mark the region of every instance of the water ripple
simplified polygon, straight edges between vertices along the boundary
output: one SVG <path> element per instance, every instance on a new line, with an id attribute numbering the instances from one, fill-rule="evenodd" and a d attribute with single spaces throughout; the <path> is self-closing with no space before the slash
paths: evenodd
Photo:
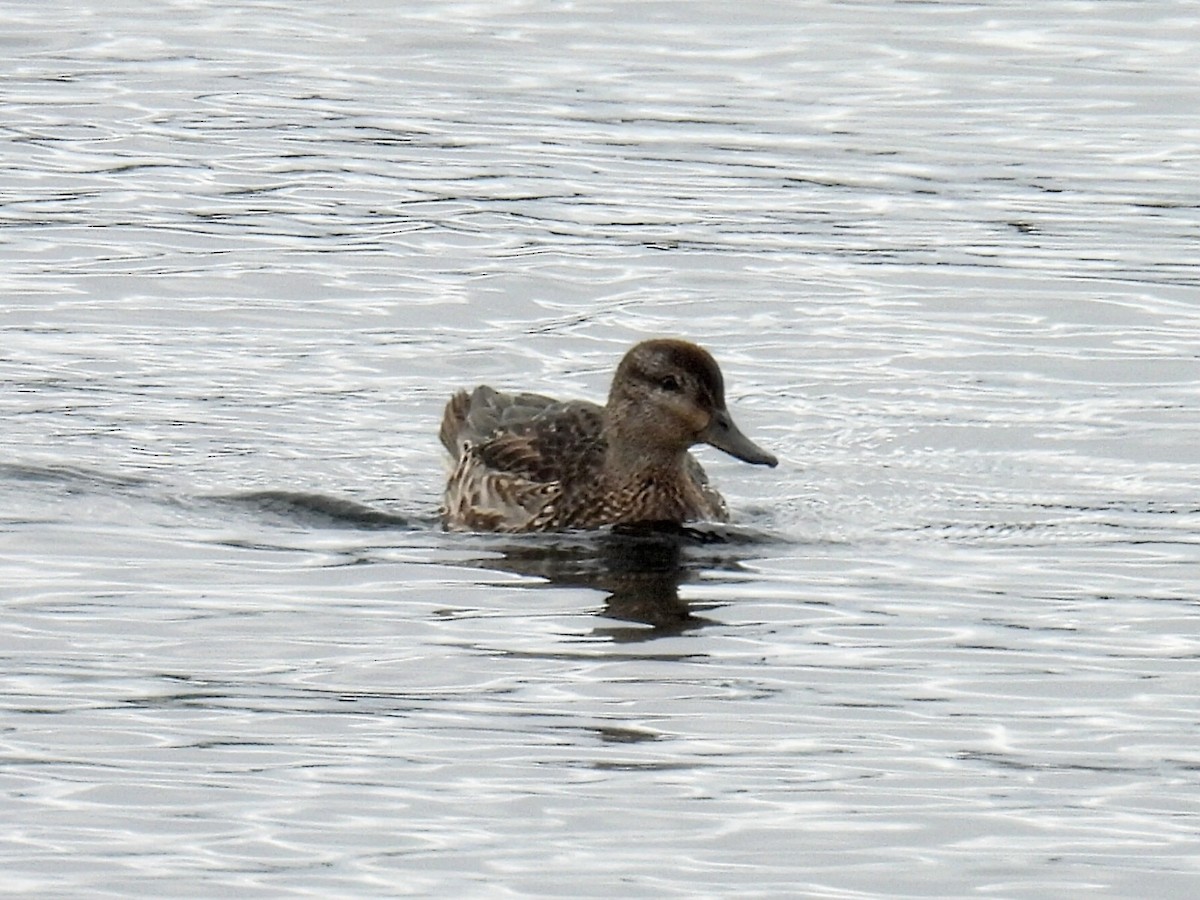
<path id="1" fill-rule="evenodd" d="M 673 896 L 1190 895 L 1198 877 L 1194 679 L 1197 643 L 1196 226 L 1200 221 L 1195 18 L 1169 3 L 996 5 L 859 3 L 777 4 L 539 3 L 230 3 L 82 6 L 65 18 L 17 8 L 6 14 L 1 265 L 0 610 L 0 802 L 8 832 L 0 853 L 8 890 L 27 894 L 353 896 L 373 893 Z M 440 534 L 434 525 L 443 469 L 433 428 L 450 391 L 482 381 L 598 400 L 623 349 L 648 334 L 684 334 L 714 349 L 740 422 L 784 460 L 770 475 L 700 451 L 736 513 L 733 527 L 697 535 L 597 535 L 518 540 Z"/>

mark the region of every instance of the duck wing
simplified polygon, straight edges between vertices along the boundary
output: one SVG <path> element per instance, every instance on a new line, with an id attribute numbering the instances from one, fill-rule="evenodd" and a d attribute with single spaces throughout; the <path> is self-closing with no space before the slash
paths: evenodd
<path id="1" fill-rule="evenodd" d="M 603 458 L 602 409 L 594 404 L 581 401 L 561 402 L 552 401 L 528 416 L 510 416 L 487 438 L 474 445 L 473 450 L 490 470 L 510 473 L 535 482 L 560 482 L 571 483 L 594 476 Z"/>
<path id="2" fill-rule="evenodd" d="M 455 460 L 460 456 L 465 445 L 477 446 L 522 423 L 532 420 L 548 407 L 559 403 L 552 398 L 530 393 L 504 393 L 482 384 L 472 392 L 460 391 L 453 396 L 445 408 L 439 434 L 440 441 Z"/>
<path id="3" fill-rule="evenodd" d="M 447 527 L 499 531 L 541 530 L 553 526 L 563 511 L 558 507 L 566 485 L 595 477 L 603 459 L 602 408 L 586 402 L 562 402 L 534 394 L 504 394 L 483 386 L 471 394 L 459 393 L 448 403 L 440 434 L 442 442 L 455 458 L 443 505 L 443 520 Z"/>

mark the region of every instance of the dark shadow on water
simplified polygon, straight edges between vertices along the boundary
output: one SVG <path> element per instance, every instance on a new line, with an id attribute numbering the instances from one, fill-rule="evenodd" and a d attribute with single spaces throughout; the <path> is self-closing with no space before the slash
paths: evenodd
<path id="1" fill-rule="evenodd" d="M 284 519 L 293 524 L 318 528 L 373 529 L 412 529 L 423 523 L 416 523 L 408 517 L 387 512 L 346 499 L 308 492 L 273 490 L 213 496 L 209 499 L 236 505 Z"/>
<path id="2" fill-rule="evenodd" d="M 586 587 L 606 594 L 603 617 L 619 622 L 636 623 L 636 627 L 614 625 L 597 630 L 615 641 L 636 641 L 694 630 L 712 622 L 678 594 L 680 585 L 699 578 L 702 572 L 709 580 L 720 580 L 720 573 L 734 574 L 741 570 L 741 559 L 751 547 L 775 542 L 779 539 L 745 528 L 718 524 L 684 527 L 668 523 L 649 523 L 583 532 L 511 535 L 487 534 L 445 534 L 445 543 L 478 555 L 459 560 L 459 564 L 543 579 L 550 586 Z M 209 498 L 310 528 L 381 529 L 432 531 L 439 527 L 432 517 L 413 518 L 384 511 L 349 500 L 313 493 L 286 491 L 258 491 Z"/>
<path id="3" fill-rule="evenodd" d="M 693 630 L 713 621 L 697 613 L 697 606 L 679 597 L 679 586 L 702 576 L 718 582 L 723 572 L 733 581 L 751 547 L 779 542 L 777 538 L 745 528 L 710 523 L 696 528 L 654 523 L 582 532 L 519 535 L 441 534 L 440 546 L 467 553 L 457 564 L 542 578 L 551 586 L 587 587 L 605 593 L 604 618 L 635 624 L 639 627 L 610 626 L 597 631 L 617 641 L 633 641 Z M 153 502 L 187 508 L 210 506 L 241 509 L 258 521 L 275 519 L 290 529 L 394 530 L 435 536 L 440 526 L 434 515 L 402 515 L 342 498 L 311 492 L 274 490 L 190 497 L 170 494 L 150 480 L 122 478 L 81 468 L 0 464 L 0 481 L 35 485 L 41 491 L 50 485 L 67 494 L 107 493 L 144 496 Z"/>
<path id="4" fill-rule="evenodd" d="M 780 540 L 750 529 L 712 524 L 691 528 L 662 522 L 585 531 L 554 534 L 439 534 L 438 545 L 464 555 L 455 564 L 542 578 L 549 586 L 590 588 L 606 594 L 603 616 L 614 623 L 597 631 L 615 641 L 641 641 L 701 628 L 713 621 L 697 613 L 697 606 L 679 597 L 679 585 L 703 577 L 719 582 L 723 571 L 733 581 L 751 547 Z M 65 490 L 132 492 L 145 493 L 157 502 L 196 508 L 196 504 L 244 512 L 260 523 L 274 521 L 289 529 L 390 530 L 436 536 L 440 527 L 434 515 L 403 515 L 327 494 L 301 491 L 255 491 L 204 496 L 174 496 L 148 481 L 115 479 L 84 470 L 5 466 L 0 472 L 8 480 L 61 483 Z"/>
<path id="5" fill-rule="evenodd" d="M 777 538 L 748 529 L 718 524 L 684 527 L 668 523 L 651 523 L 582 532 L 516 535 L 480 534 L 444 534 L 446 544 L 477 555 L 458 560 L 458 564 L 544 579 L 551 586 L 586 587 L 606 594 L 603 616 L 615 623 L 596 631 L 615 641 L 638 641 L 694 630 L 712 622 L 678 594 L 681 584 L 698 579 L 720 580 L 722 572 L 732 577 L 742 569 L 741 561 L 751 547 L 778 542 Z M 387 529 L 428 532 L 438 529 L 437 519 L 399 515 L 337 497 L 295 491 L 259 491 L 207 498 L 212 501 L 231 504 L 305 528 Z M 614 622 L 636 623 L 636 627 L 620 626 Z"/>
<path id="6" fill-rule="evenodd" d="M 700 628 L 715 621 L 697 613 L 695 606 L 679 596 L 680 585 L 698 578 L 701 573 L 735 573 L 742 569 L 740 560 L 748 547 L 775 541 L 768 536 L 727 526 L 708 525 L 697 528 L 657 523 L 584 532 L 511 536 L 489 535 L 462 535 L 463 545 L 488 552 L 488 556 L 464 561 L 469 565 L 542 578 L 551 586 L 587 587 L 607 594 L 602 616 L 617 621 L 635 623 L 640 627 L 607 626 L 596 632 L 622 642 L 641 641 Z"/>

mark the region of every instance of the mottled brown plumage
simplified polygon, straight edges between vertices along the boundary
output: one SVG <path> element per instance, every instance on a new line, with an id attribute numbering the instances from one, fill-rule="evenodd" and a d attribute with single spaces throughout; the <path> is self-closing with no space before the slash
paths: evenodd
<path id="1" fill-rule="evenodd" d="M 499 392 L 487 386 L 457 393 L 446 406 L 439 436 L 454 461 L 442 507 L 443 524 L 450 529 L 511 532 L 544 531 L 637 522 L 682 522 L 700 519 L 726 521 L 726 504 L 687 449 L 705 442 L 749 463 L 776 466 L 776 458 L 753 443 L 736 428 L 725 406 L 723 378 L 715 361 L 704 349 L 682 340 L 664 339 L 642 342 L 626 353 L 615 374 L 605 407 L 583 401 L 558 401 L 536 394 Z"/>

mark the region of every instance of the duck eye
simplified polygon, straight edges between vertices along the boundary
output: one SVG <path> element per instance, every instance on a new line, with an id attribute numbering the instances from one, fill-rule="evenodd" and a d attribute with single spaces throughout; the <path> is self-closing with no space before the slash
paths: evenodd
<path id="1" fill-rule="evenodd" d="M 659 385 L 664 391 L 673 392 L 677 392 L 681 391 L 681 386 L 678 380 L 672 375 L 667 375 L 660 380 Z"/>

